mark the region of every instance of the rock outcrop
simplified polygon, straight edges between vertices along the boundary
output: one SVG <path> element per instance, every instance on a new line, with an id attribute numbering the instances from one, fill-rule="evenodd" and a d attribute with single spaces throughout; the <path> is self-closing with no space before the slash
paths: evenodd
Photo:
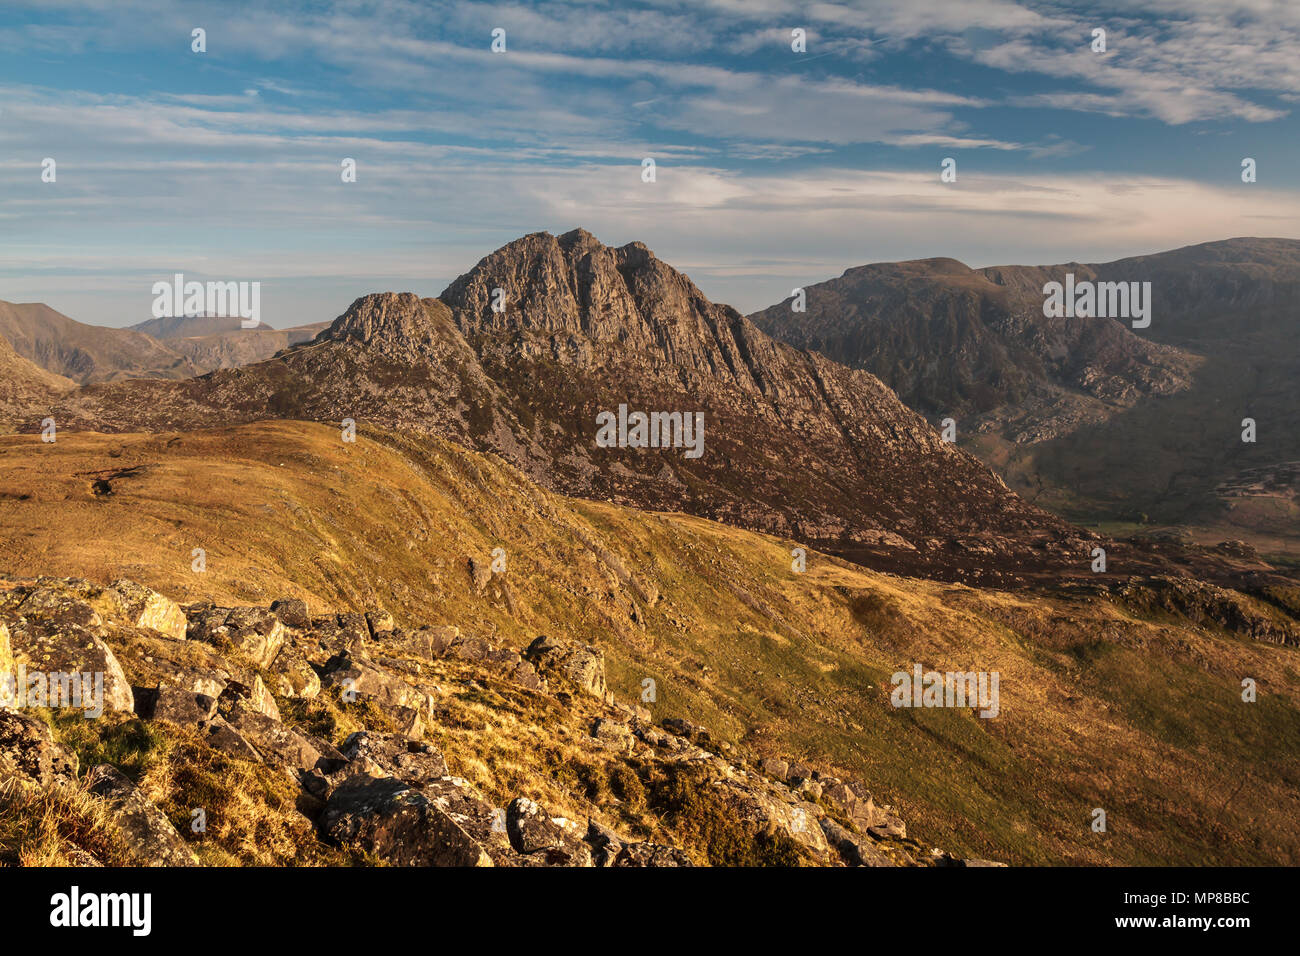
<path id="1" fill-rule="evenodd" d="M 247 845 L 225 845 L 209 831 L 206 806 L 223 804 L 222 787 L 251 779 L 256 800 L 283 790 L 293 809 L 280 808 L 301 840 L 294 855 L 345 854 L 350 861 L 403 866 L 685 866 L 710 863 L 884 866 L 939 863 L 908 838 L 900 820 L 875 806 L 864 785 L 772 758 L 754 765 L 690 720 L 667 719 L 658 727 L 641 711 L 612 701 L 599 648 L 553 637 L 539 637 L 523 654 L 449 626 L 402 628 L 383 610 L 310 617 L 304 607 L 281 599 L 269 610 L 198 603 L 180 606 L 132 581 L 102 587 L 78 580 L 39 579 L 0 590 L 0 629 L 15 633 L 18 659 L 27 659 L 35 635 L 62 635 L 59 661 L 75 667 L 114 667 L 132 706 L 94 718 L 52 711 L 50 724 L 22 711 L 0 709 L 0 785 L 85 794 L 129 861 L 143 865 L 195 865 L 208 853 L 251 853 Z M 457 730 L 482 720 L 518 722 L 528 746 L 567 748 L 566 762 L 593 768 L 621 798 L 595 796 L 586 785 L 565 798 L 571 810 L 558 813 L 534 792 L 494 799 L 499 781 L 481 774 L 475 783 L 457 773 L 478 763 Z M 146 769 L 152 761 L 96 765 L 81 775 L 76 756 L 59 741 L 71 718 L 81 746 L 87 732 L 140 745 L 164 736 L 188 755 L 164 777 Z M 262 680 L 286 654 L 306 663 L 340 640 L 347 633 L 346 648 L 308 667 L 320 682 L 317 696 Z M 75 830 L 58 857 L 92 866 L 96 853 L 76 843 Z M 192 792 L 182 788 L 207 764 L 225 768 Z M 204 826 L 177 826 L 188 812 Z M 490 750 L 503 744 L 489 735 L 478 739 Z M 456 743 L 455 760 L 437 741 Z M 22 854 L 24 847 L 0 847 L 4 855 Z M 217 833 L 230 824 L 214 815 Z"/>

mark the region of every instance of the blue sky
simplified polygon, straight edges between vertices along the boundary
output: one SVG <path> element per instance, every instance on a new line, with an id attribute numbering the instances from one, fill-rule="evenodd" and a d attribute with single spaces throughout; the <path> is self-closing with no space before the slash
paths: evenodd
<path id="1" fill-rule="evenodd" d="M 0 300 L 45 302 L 81 321 L 118 326 L 148 319 L 153 282 L 183 271 L 188 278 L 261 281 L 263 318 L 279 327 L 334 318 L 355 296 L 383 289 L 433 295 L 494 248 L 527 232 L 585 227 L 610 245 L 639 240 L 691 276 L 710 297 L 749 312 L 862 262 L 948 255 L 974 265 L 1103 260 L 1232 236 L 1299 236 L 1300 3 L 1263 0 L 1152 0 L 1077 4 L 1003 0 L 894 0 L 841 4 L 754 0 L 502 3 L 442 2 L 179 3 L 44 0 L 0 7 Z M 1239 165 L 1247 155 L 1258 162 L 1258 182 L 1242 184 Z M 944 157 L 957 159 L 957 183 L 939 182 Z M 340 182 L 342 158 L 357 160 L 357 182 Z M 57 182 L 40 181 L 44 157 L 56 159 Z M 806 30 L 807 53 L 791 51 L 793 28 Z M 206 30 L 206 53 L 191 52 L 192 29 Z M 1091 50 L 1093 28 L 1107 30 L 1105 54 Z M 644 157 L 656 159 L 656 182 L 641 181 Z M 493 29 L 505 29 L 506 53 L 491 52 Z"/>

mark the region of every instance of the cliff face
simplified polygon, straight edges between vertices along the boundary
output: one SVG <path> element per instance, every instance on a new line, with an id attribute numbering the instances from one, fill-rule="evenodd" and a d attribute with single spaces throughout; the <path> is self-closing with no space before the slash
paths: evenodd
<path id="1" fill-rule="evenodd" d="M 579 491 L 660 508 L 681 508 L 783 534 L 846 545 L 933 548 L 931 538 L 986 530 L 995 536 L 1060 526 L 1019 501 L 973 459 L 953 449 L 876 378 L 777 342 L 731 308 L 710 302 L 688 278 L 665 264 L 638 242 L 613 250 L 579 229 L 558 237 L 532 234 L 486 257 L 440 296 L 493 379 L 507 385 L 563 430 L 535 430 L 563 482 L 579 482 Z M 593 413 L 622 405 L 643 410 L 704 411 L 707 452 L 695 463 L 674 452 L 592 448 Z"/>
<path id="2" fill-rule="evenodd" d="M 795 313 L 789 299 L 753 315 L 755 322 L 775 337 L 880 376 L 911 407 L 932 418 L 955 417 L 963 445 L 981 454 L 1021 494 L 1080 520 L 1176 523 L 1215 528 L 1222 537 L 1245 537 L 1282 552 L 1274 537 L 1300 538 L 1291 466 L 1300 456 L 1300 436 L 1288 423 L 1300 398 L 1300 350 L 1289 346 L 1300 310 L 1300 241 L 1246 238 L 1221 241 L 1107 263 L 991 267 L 974 271 L 950 259 L 878 264 L 849 269 L 839 278 L 806 287 L 807 312 Z M 1045 283 L 1063 282 L 1069 273 L 1080 283 L 1142 283 L 1150 288 L 1150 325 L 1138 331 L 1122 318 L 1046 318 L 1043 309 Z M 1249 443 L 1240 439 L 1244 418 L 1269 424 L 1269 434 Z M 1235 489 L 1256 484 L 1265 475 L 1267 492 L 1248 502 Z"/>
<path id="3" fill-rule="evenodd" d="M 1054 437 L 1151 396 L 1168 395 L 1189 387 L 1198 358 L 1177 348 L 1148 340 L 1114 319 L 1044 316 L 1042 286 L 1072 270 L 1080 280 L 1096 278 L 1088 267 L 1001 267 L 976 271 L 950 258 L 862 266 L 806 289 L 806 312 L 794 312 L 791 299 L 755 314 L 753 321 L 776 337 L 802 348 L 819 351 L 835 361 L 879 375 L 909 406 L 931 417 L 958 416 L 966 428 L 998 430 L 1022 441 Z"/>

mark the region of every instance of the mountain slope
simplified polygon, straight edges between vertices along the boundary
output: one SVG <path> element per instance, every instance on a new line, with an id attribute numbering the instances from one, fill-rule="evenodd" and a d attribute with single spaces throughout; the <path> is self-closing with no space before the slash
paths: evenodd
<path id="1" fill-rule="evenodd" d="M 188 359 L 196 369 L 196 374 L 224 368 L 232 368 L 264 361 L 290 346 L 309 341 L 329 324 L 324 322 L 282 330 L 273 329 L 267 326 L 251 329 L 237 329 L 210 334 L 166 338 L 167 346 Z"/>
<path id="2" fill-rule="evenodd" d="M 0 407 L 23 408 L 36 406 L 56 395 L 70 391 L 76 387 L 76 383 L 64 377 L 46 371 L 16 353 L 6 339 L 0 338 Z"/>
<path id="3" fill-rule="evenodd" d="M 161 340 L 216 335 L 244 330 L 241 317 L 236 316 L 202 315 L 167 316 L 146 320 L 127 327 L 131 330 L 139 332 Z M 254 328 L 275 331 L 267 324 L 261 323 Z"/>
<path id="4" fill-rule="evenodd" d="M 19 304 L 0 302 L 0 336 L 6 339 L 18 354 L 47 370 L 82 384 L 138 377 L 183 378 L 196 374 L 197 370 L 188 359 L 147 335 L 127 329 L 113 329 L 80 323 L 40 303 Z"/>
<path id="5" fill-rule="evenodd" d="M 655 681 L 652 720 L 677 717 L 710 729 L 714 753 L 789 761 L 866 783 L 877 804 L 895 807 L 918 846 L 1019 863 L 1295 864 L 1300 858 L 1296 829 L 1300 699 L 1293 675 L 1300 623 L 1279 608 L 1286 594 L 1234 595 L 1186 582 L 1100 582 L 1051 594 L 980 589 L 881 574 L 812 551 L 804 574 L 791 571 L 790 542 L 683 515 L 657 515 L 549 493 L 497 458 L 402 429 L 362 426 L 354 444 L 329 425 L 265 422 L 236 428 L 176 434 L 64 434 L 51 446 L 32 436 L 0 437 L 0 575 L 80 577 L 103 583 L 127 575 L 179 601 L 262 606 L 281 596 L 305 599 L 312 614 L 387 608 L 400 627 L 453 626 L 481 645 L 520 651 L 541 635 L 598 646 L 616 700 L 640 703 L 646 677 Z M 455 771 L 501 802 L 523 793 L 578 819 L 610 782 L 593 770 L 575 714 L 485 675 L 446 672 L 447 663 L 376 640 L 366 653 L 375 666 L 431 689 L 441 702 L 427 738 L 444 749 Z M 918 663 L 941 670 L 997 670 L 1001 676 L 1000 714 L 986 720 L 963 708 L 896 709 L 890 705 L 890 675 Z M 140 687 L 188 648 L 116 626 L 107 636 Z M 336 740 L 365 711 L 284 697 L 269 681 L 284 719 Z M 93 752 L 114 723 L 76 716 L 58 725 Z M 631 798 L 602 805 L 625 826 L 645 808 Z M 1258 680 L 1259 702 L 1240 701 L 1241 675 Z M 1091 832 L 1092 807 L 1107 809 L 1109 833 Z M 505 571 L 489 571 L 494 548 L 504 548 Z M 206 571 L 192 570 L 195 547 L 206 550 Z"/>
<path id="6" fill-rule="evenodd" d="M 1042 283 L 1061 276 L 1050 270 L 1027 271 L 1012 267 L 976 271 L 950 258 L 863 266 L 806 289 L 807 312 L 793 312 L 791 299 L 751 316 L 758 326 L 799 347 L 819 351 L 836 361 L 878 374 L 906 403 L 932 418 L 952 416 L 969 428 L 995 428 L 1019 441 L 1036 441 L 1067 433 L 1085 422 L 1102 420 L 1118 408 L 1130 407 L 1146 396 L 1171 394 L 1188 388 L 1198 359 L 1175 348 L 1145 341 L 1116 319 L 1043 317 Z"/>
<path id="7" fill-rule="evenodd" d="M 1287 425 L 1300 405 L 1300 350 L 1288 346 L 1300 313 L 1300 240 L 1234 239 L 1102 264 L 970 269 L 948 260 L 865 266 L 807 289 L 807 314 L 791 313 L 788 300 L 753 316 L 773 335 L 882 376 L 908 404 L 933 418 L 956 417 L 959 441 L 998 470 L 1016 491 L 1075 520 L 1189 524 L 1200 538 L 1242 537 L 1272 551 L 1300 555 L 1300 520 L 1293 466 L 1300 457 L 1300 434 Z M 1069 273 L 1079 281 L 1152 283 L 1153 315 L 1150 327 L 1138 331 L 1112 319 L 1049 319 L 1042 316 L 1043 286 Z M 1242 419 L 1254 417 L 1260 430 L 1256 443 L 1241 442 Z"/>

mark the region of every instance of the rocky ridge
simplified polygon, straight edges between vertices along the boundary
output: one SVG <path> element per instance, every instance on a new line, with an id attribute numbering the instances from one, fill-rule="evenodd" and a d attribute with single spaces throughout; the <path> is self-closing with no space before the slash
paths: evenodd
<path id="1" fill-rule="evenodd" d="M 677 866 L 709 863 L 832 865 L 983 865 L 921 846 L 889 807 L 877 806 L 865 785 L 782 759 L 751 760 L 684 719 L 655 723 L 646 709 L 619 704 L 605 688 L 603 657 L 598 648 L 542 636 L 520 653 L 450 627 L 400 628 L 386 612 L 311 614 L 302 600 L 284 599 L 267 608 L 179 605 L 129 580 L 100 587 L 82 579 L 6 580 L 0 593 L 0 673 L 106 672 L 105 717 L 86 721 L 78 711 L 0 709 L 0 802 L 22 811 L 44 801 L 69 819 L 55 838 L 14 824 L 0 826 L 0 859 L 73 864 L 188 865 L 254 853 L 238 844 L 243 825 L 222 817 L 220 789 L 239 779 L 255 781 L 252 792 L 283 791 L 276 819 L 290 862 L 339 861 L 442 866 Z M 588 784 L 573 804 L 584 814 L 552 812 L 527 792 L 497 801 L 456 772 L 456 760 L 434 743 L 441 725 L 464 724 L 472 713 L 487 713 L 489 727 L 508 712 L 524 715 L 534 748 L 566 742 L 566 762 L 597 768 L 614 792 L 595 798 Z M 160 772 L 155 750 L 182 754 L 180 780 Z M 194 769 L 205 765 L 220 771 L 207 780 Z"/>

